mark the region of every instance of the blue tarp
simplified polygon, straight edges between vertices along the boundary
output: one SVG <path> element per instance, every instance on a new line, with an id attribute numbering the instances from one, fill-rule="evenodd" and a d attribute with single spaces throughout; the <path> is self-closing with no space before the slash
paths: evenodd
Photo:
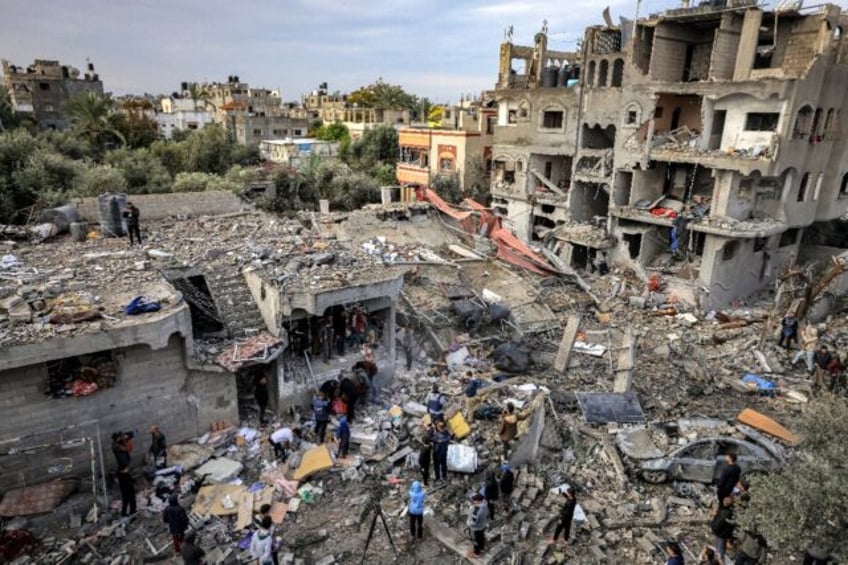
<path id="1" fill-rule="evenodd" d="M 760 393 L 767 396 L 773 396 L 777 388 L 775 384 L 757 375 L 749 373 L 747 373 L 742 377 L 742 382 L 746 384 L 755 384 Z"/>
<path id="2" fill-rule="evenodd" d="M 125 313 L 128 315 L 136 315 L 146 313 L 159 311 L 161 307 L 159 302 L 155 300 L 151 300 L 144 296 L 138 296 L 131 300 L 129 304 L 125 308 Z"/>

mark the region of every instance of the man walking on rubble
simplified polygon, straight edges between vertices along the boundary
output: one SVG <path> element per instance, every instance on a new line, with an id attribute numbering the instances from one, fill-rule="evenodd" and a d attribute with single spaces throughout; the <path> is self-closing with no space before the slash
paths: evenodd
<path id="1" fill-rule="evenodd" d="M 155 424 L 150 426 L 149 430 L 151 435 L 151 445 L 149 451 L 150 458 L 153 460 L 151 462 L 155 468 L 165 468 L 167 465 L 167 445 L 165 435 L 160 431 L 159 426 Z"/>
<path id="2" fill-rule="evenodd" d="M 717 508 L 710 524 L 711 530 L 715 537 L 715 544 L 716 551 L 720 559 L 724 560 L 728 544 L 734 538 L 735 525 L 733 521 L 733 501 L 732 497 L 728 496 L 723 499 L 719 508 Z"/>
<path id="3" fill-rule="evenodd" d="M 315 419 L 315 431 L 317 438 L 317 442 L 319 445 L 324 443 L 327 427 L 329 420 L 329 402 L 326 398 L 323 392 L 319 391 L 312 401 L 313 414 Z"/>
<path id="4" fill-rule="evenodd" d="M 432 430 L 430 439 L 434 447 L 433 451 L 435 471 L 435 478 L 436 482 L 447 481 L 447 474 L 448 470 L 447 465 L 448 449 L 452 436 L 451 432 L 448 430 L 444 418 L 435 422 L 435 429 Z"/>
<path id="5" fill-rule="evenodd" d="M 434 424 L 439 421 L 444 419 L 444 415 L 446 400 L 444 395 L 439 392 L 438 384 L 434 383 L 431 390 L 426 399 L 427 410 Z"/>
<path id="6" fill-rule="evenodd" d="M 717 484 L 716 491 L 718 504 L 721 504 L 727 497 L 731 497 L 734 489 L 741 478 L 741 469 L 737 462 L 737 455 L 731 452 L 726 455 L 725 461 L 725 465 L 720 474 Z"/>
<path id="7" fill-rule="evenodd" d="M 549 544 L 555 544 L 561 533 L 563 534 L 563 545 L 567 547 L 570 537 L 572 522 L 577 503 L 575 494 L 571 487 L 567 487 L 562 493 L 563 497 L 565 498 L 565 502 L 561 508 L 559 516 L 559 520 L 553 536 L 547 540 Z"/>
<path id="8" fill-rule="evenodd" d="M 471 532 L 473 541 L 473 549 L 469 551 L 468 556 L 474 558 L 480 557 L 485 548 L 486 537 L 485 534 L 488 524 L 488 507 L 484 498 L 480 493 L 472 495 L 472 503 L 467 518 L 466 523 Z"/>
<path id="9" fill-rule="evenodd" d="M 814 370 L 814 357 L 818 340 L 818 331 L 814 325 L 808 323 L 802 332 L 801 337 L 801 348 L 792 359 L 791 366 L 794 367 L 800 359 L 804 359 L 808 370 L 808 373 L 812 375 Z"/>
<path id="10" fill-rule="evenodd" d="M 177 494 L 171 494 L 169 498 L 169 503 L 163 512 L 163 522 L 167 524 L 173 540 L 175 554 L 181 554 L 181 546 L 185 534 L 190 524 L 186 510 L 180 506 Z"/>
<path id="11" fill-rule="evenodd" d="M 133 203 L 128 201 L 126 208 L 123 212 L 123 216 L 126 220 L 127 230 L 130 242 L 130 246 L 134 246 L 134 236 L 140 246 L 142 244 L 141 239 L 139 221 L 140 211 Z"/>
<path id="12" fill-rule="evenodd" d="M 419 541 L 423 539 L 423 517 L 425 506 L 425 502 L 426 494 L 420 482 L 413 481 L 409 492 L 408 515 L 409 513 L 410 535 L 414 541 Z"/>
<path id="13" fill-rule="evenodd" d="M 477 394 L 481 383 L 480 380 L 474 377 L 472 372 L 468 371 L 466 374 L 465 390 L 464 388 L 465 397 L 466 419 L 471 424 L 474 420 L 474 413 L 478 401 Z"/>
<path id="14" fill-rule="evenodd" d="M 818 392 L 825 388 L 825 375 L 833 359 L 826 345 L 821 345 L 814 355 L 814 376 L 813 391 Z"/>
<path id="15" fill-rule="evenodd" d="M 518 421 L 526 419 L 526 415 L 522 414 L 516 414 L 514 405 L 511 403 L 507 403 L 506 408 L 506 412 L 502 415 L 500 428 L 498 434 L 503 446 L 503 459 L 509 460 L 510 443 L 518 436 Z"/>

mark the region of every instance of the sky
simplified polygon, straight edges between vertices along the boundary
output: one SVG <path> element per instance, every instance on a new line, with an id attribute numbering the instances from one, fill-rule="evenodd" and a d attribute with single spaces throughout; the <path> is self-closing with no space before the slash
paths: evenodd
<path id="1" fill-rule="evenodd" d="M 330 91 L 348 92 L 379 78 L 437 102 L 456 102 L 461 95 L 492 88 L 497 79 L 499 47 L 507 27 L 514 26 L 514 43 L 528 46 L 546 18 L 549 30 L 549 49 L 572 51 L 586 26 L 602 23 L 602 11 L 607 3 L 590 0 L 491 0 L 169 0 L 0 0 L 0 57 L 19 65 L 28 65 L 35 59 L 55 59 L 83 70 L 87 59 L 94 63 L 106 90 L 115 94 L 144 93 L 166 94 L 178 90 L 182 81 L 222 81 L 234 74 L 252 86 L 279 89 L 285 100 L 292 101 L 327 81 Z M 636 11 L 636 0 L 607 0 L 615 23 L 619 16 L 632 18 Z M 678 4 L 672 0 L 642 0 L 642 15 Z"/>

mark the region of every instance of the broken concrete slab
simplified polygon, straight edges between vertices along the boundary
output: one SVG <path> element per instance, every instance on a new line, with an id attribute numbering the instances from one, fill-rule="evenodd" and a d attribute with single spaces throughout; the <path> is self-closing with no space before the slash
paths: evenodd
<path id="1" fill-rule="evenodd" d="M 623 423 L 641 423 L 645 421 L 645 417 L 635 393 L 631 392 L 625 393 L 601 393 L 579 392 L 575 394 L 586 422 L 591 423 L 606 424 L 610 422 Z"/>
<path id="2" fill-rule="evenodd" d="M 616 434 L 616 444 L 619 450 L 625 455 L 630 458 L 639 460 L 646 459 L 655 459 L 663 456 L 663 452 L 657 447 L 649 430 L 644 427 L 620 429 Z"/>
<path id="3" fill-rule="evenodd" d="M 560 373 L 564 372 L 568 365 L 570 356 L 576 337 L 581 319 L 581 316 L 570 316 L 567 323 L 554 361 L 553 368 Z"/>
<path id="4" fill-rule="evenodd" d="M 197 478 L 205 476 L 206 483 L 224 483 L 228 482 L 237 476 L 243 470 L 243 463 L 223 457 L 210 460 L 197 468 L 194 473 Z"/>

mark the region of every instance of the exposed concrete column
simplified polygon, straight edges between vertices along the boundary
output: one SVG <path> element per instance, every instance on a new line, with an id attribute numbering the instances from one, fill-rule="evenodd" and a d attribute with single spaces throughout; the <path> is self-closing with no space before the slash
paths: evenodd
<path id="1" fill-rule="evenodd" d="M 722 216 L 727 215 L 733 187 L 734 173 L 731 171 L 715 171 L 711 208 L 713 214 Z"/>
<path id="2" fill-rule="evenodd" d="M 740 81 L 749 80 L 758 44 L 759 30 L 762 20 L 762 11 L 758 9 L 750 9 L 745 12 L 744 20 L 739 43 L 733 77 L 733 81 Z"/>
<path id="3" fill-rule="evenodd" d="M 394 304 L 389 306 L 388 311 L 387 318 L 384 325 L 384 344 L 387 349 L 389 358 L 397 365 L 396 356 L 396 308 Z"/>
<path id="4" fill-rule="evenodd" d="M 386 206 L 392 203 L 392 191 L 391 187 L 381 187 L 381 199 L 382 205 Z"/>
<path id="5" fill-rule="evenodd" d="M 330 213 L 329 200 L 325 199 L 320 199 L 319 202 L 319 208 L 321 215 L 325 215 Z"/>

